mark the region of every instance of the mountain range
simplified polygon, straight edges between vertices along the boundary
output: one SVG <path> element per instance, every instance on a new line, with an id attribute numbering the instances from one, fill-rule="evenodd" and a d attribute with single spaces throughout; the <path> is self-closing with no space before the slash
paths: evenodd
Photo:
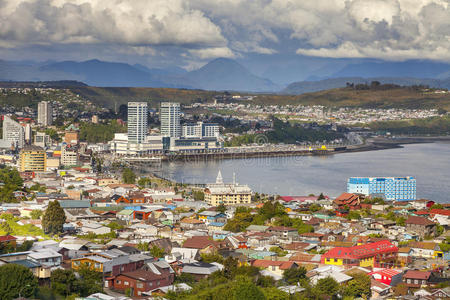
<path id="1" fill-rule="evenodd" d="M 353 60 L 344 59 L 332 61 L 328 60 L 319 63 L 313 58 L 309 61 L 304 58 L 293 63 L 286 61 L 280 62 L 278 66 L 276 61 L 268 62 L 265 70 L 261 65 L 253 64 L 244 61 L 225 58 L 218 58 L 195 70 L 189 71 L 173 66 L 165 68 L 149 68 L 143 65 L 101 61 L 96 59 L 81 62 L 69 61 L 36 63 L 32 62 L 17 62 L 0 60 L 0 81 L 35 81 L 74 80 L 86 83 L 91 86 L 106 87 L 161 87 L 225 91 L 266 92 L 275 92 L 289 94 L 298 94 L 336 88 L 345 86 L 347 82 L 358 83 L 364 83 L 376 80 L 382 83 L 392 83 L 402 85 L 428 85 L 432 87 L 450 89 L 450 64 L 423 60 L 413 60 L 401 62 L 393 62 L 367 59 Z M 304 77 L 309 73 L 305 80 L 297 80 Z M 282 82 L 293 82 L 286 85 Z"/>

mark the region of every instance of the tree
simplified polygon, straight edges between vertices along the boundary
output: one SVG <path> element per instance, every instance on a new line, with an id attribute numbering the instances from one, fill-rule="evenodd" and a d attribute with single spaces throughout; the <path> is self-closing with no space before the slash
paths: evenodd
<path id="1" fill-rule="evenodd" d="M 437 204 L 433 204 L 430 208 L 431 209 L 443 209 L 444 208 L 442 204 L 436 203 Z"/>
<path id="2" fill-rule="evenodd" d="M 141 177 L 138 181 L 138 185 L 143 188 L 150 186 L 151 186 L 151 179 L 146 177 Z"/>
<path id="3" fill-rule="evenodd" d="M 74 283 L 74 292 L 84 297 L 96 293 L 103 291 L 103 279 L 101 273 L 91 269 L 87 265 L 83 265 L 78 271 L 81 278 Z"/>
<path id="4" fill-rule="evenodd" d="M 331 277 L 327 277 L 325 278 L 319 279 L 313 289 L 314 294 L 320 296 L 324 295 L 332 297 L 336 295 L 338 292 L 340 287 L 338 283 Z"/>
<path id="5" fill-rule="evenodd" d="M 361 219 L 361 215 L 356 211 L 350 211 L 346 217 L 347 219 L 352 220 L 357 220 Z"/>
<path id="6" fill-rule="evenodd" d="M 319 198 L 318 196 L 318 200 L 322 200 L 326 198 L 325 197 L 322 192 L 321 194 L 320 192 Z"/>
<path id="7" fill-rule="evenodd" d="M 63 209 L 57 200 L 50 202 L 43 216 L 42 221 L 42 225 L 45 233 L 55 234 L 59 233 L 63 231 L 63 226 L 66 220 L 66 217 Z"/>
<path id="8" fill-rule="evenodd" d="M 299 268 L 294 268 L 288 269 L 283 272 L 283 280 L 287 282 L 287 283 L 291 285 L 296 284 L 302 279 L 306 277 L 306 269 L 303 267 L 297 267 Z"/>
<path id="9" fill-rule="evenodd" d="M 235 276 L 237 269 L 238 260 L 230 256 L 226 258 L 223 264 L 224 266 L 223 273 L 226 278 L 231 279 Z"/>
<path id="10" fill-rule="evenodd" d="M 175 283 L 186 283 L 191 285 L 192 284 L 196 282 L 195 278 L 192 274 L 188 273 L 181 273 L 181 274 L 176 276 L 174 282 Z"/>
<path id="11" fill-rule="evenodd" d="M 52 291 L 58 294 L 66 297 L 71 294 L 72 294 L 74 290 L 74 286 L 77 280 L 76 276 L 72 270 L 57 269 L 51 273 L 51 275 L 50 279 Z"/>
<path id="12" fill-rule="evenodd" d="M 216 208 L 216 211 L 223 213 L 225 213 L 227 209 L 225 205 L 222 203 Z"/>
<path id="13" fill-rule="evenodd" d="M 204 192 L 201 190 L 196 190 L 192 192 L 192 197 L 193 195 L 194 200 L 199 201 L 203 201 L 204 199 Z"/>
<path id="14" fill-rule="evenodd" d="M 278 246 L 274 246 L 272 247 L 268 250 L 277 254 L 277 256 L 282 257 L 287 256 L 285 255 L 289 252 L 283 250 L 279 247 Z"/>
<path id="15" fill-rule="evenodd" d="M 30 298 L 34 296 L 37 291 L 38 285 L 37 278 L 33 274 L 30 269 L 26 267 L 12 263 L 8 263 L 0 267 L 0 299 L 5 300 L 15 299 L 20 296 Z"/>
<path id="16" fill-rule="evenodd" d="M 370 298 L 371 294 L 371 279 L 368 275 L 360 273 L 356 273 L 352 274 L 348 274 L 353 277 L 353 279 L 349 281 L 345 287 L 343 289 L 343 293 L 345 296 L 349 296 L 353 299 L 355 298 L 362 297 L 365 299 Z"/>
<path id="17" fill-rule="evenodd" d="M 150 249 L 150 253 L 153 257 L 157 258 L 161 258 L 164 257 L 165 253 L 164 249 L 161 248 L 156 245 L 155 245 Z"/>
<path id="18" fill-rule="evenodd" d="M 136 180 L 136 176 L 134 172 L 129 168 L 125 168 L 122 173 L 122 179 L 124 183 L 129 184 L 134 184 Z"/>
<path id="19" fill-rule="evenodd" d="M 233 293 L 234 299 L 239 300 L 237 299 L 256 300 L 265 300 L 265 297 L 263 293 L 260 288 L 259 288 L 252 282 L 250 278 L 243 276 L 240 276 L 236 277 L 235 282 L 233 288 Z"/>
<path id="20" fill-rule="evenodd" d="M 276 288 L 277 287 L 271 286 L 273 287 L 268 287 L 263 289 L 263 292 L 265 296 L 265 299 L 270 300 L 289 300 L 290 298 L 289 294 Z"/>
<path id="21" fill-rule="evenodd" d="M 149 251 L 149 244 L 146 242 L 141 242 L 143 241 L 139 242 L 137 245 L 137 248 L 142 251 Z"/>
<path id="22" fill-rule="evenodd" d="M 34 209 L 36 210 L 32 210 L 30 214 L 31 218 L 34 220 L 40 219 L 40 218 L 42 215 L 42 211 L 40 210 Z"/>

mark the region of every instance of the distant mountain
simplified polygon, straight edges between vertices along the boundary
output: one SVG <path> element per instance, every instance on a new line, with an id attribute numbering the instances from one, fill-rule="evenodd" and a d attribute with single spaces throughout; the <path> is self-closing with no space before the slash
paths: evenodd
<path id="1" fill-rule="evenodd" d="M 169 85 L 161 81 L 153 79 L 150 73 L 140 70 L 128 64 L 112 62 L 106 62 L 98 60 L 83 61 L 85 62 L 65 61 L 51 64 L 40 67 L 39 69 L 44 72 L 53 71 L 58 71 L 77 76 L 77 79 L 93 86 L 110 87 L 127 87 L 131 86 L 138 87 L 145 87 L 152 86 L 165 87 Z"/>
<path id="2" fill-rule="evenodd" d="M 373 81 L 378 81 L 383 84 L 390 83 L 403 86 L 420 85 L 427 85 L 434 88 L 441 88 L 450 89 L 450 78 L 441 80 L 439 79 L 426 79 L 402 77 L 374 77 L 370 78 L 354 77 L 345 77 L 341 78 L 333 78 L 316 81 L 304 81 L 292 83 L 279 93 L 286 94 L 300 94 L 345 87 L 347 83 L 353 83 L 357 84 L 364 83 L 369 83 Z"/>
<path id="3" fill-rule="evenodd" d="M 257 76 L 253 74 L 247 69 L 232 59 L 223 58 L 219 58 L 210 62 L 198 69 L 185 74 L 183 77 L 192 82 L 199 88 L 209 90 L 223 90 L 244 91 L 261 92 L 276 91 L 280 89 L 280 87 L 269 80 Z"/>
<path id="4" fill-rule="evenodd" d="M 365 62 L 353 64 L 348 64 L 339 71 L 328 77 L 334 78 L 345 77 L 402 77 L 425 78 L 433 78 L 442 79 L 450 77 L 450 64 L 430 61 L 412 60 L 400 62 L 387 62 L 383 61 Z"/>

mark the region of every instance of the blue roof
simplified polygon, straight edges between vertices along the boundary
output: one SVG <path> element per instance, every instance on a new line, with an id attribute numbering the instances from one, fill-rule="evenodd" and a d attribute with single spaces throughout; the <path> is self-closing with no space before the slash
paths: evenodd
<path id="1" fill-rule="evenodd" d="M 225 223 L 219 222 L 213 222 L 208 225 L 213 226 L 220 227 L 225 225 Z"/>
<path id="2" fill-rule="evenodd" d="M 25 259 L 27 260 L 20 260 L 10 262 L 12 263 L 24 266 L 28 268 L 34 268 L 39 267 L 42 265 L 39 263 L 31 260 Z"/>

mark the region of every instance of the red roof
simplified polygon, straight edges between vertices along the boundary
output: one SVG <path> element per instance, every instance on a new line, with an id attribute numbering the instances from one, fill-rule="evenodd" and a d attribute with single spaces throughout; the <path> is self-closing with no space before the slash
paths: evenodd
<path id="1" fill-rule="evenodd" d="M 382 269 L 384 270 L 380 270 L 369 273 L 369 275 L 378 274 L 385 276 L 392 277 L 402 272 L 394 269 Z"/>
<path id="2" fill-rule="evenodd" d="M 0 236 L 0 242 L 13 241 L 17 240 L 18 239 L 13 236 L 9 235 L 4 235 L 6 236 Z"/>
<path id="3" fill-rule="evenodd" d="M 421 271 L 413 270 L 409 270 L 402 276 L 405 278 L 417 279 L 428 280 L 428 279 L 431 275 L 431 272 L 429 271 Z"/>
<path id="4" fill-rule="evenodd" d="M 436 215 L 441 215 L 450 216 L 450 210 L 444 209 L 431 209 L 430 212 L 430 214 L 434 215 L 438 214 Z"/>
<path id="5" fill-rule="evenodd" d="M 405 224 L 422 225 L 426 226 L 429 225 L 435 225 L 435 223 L 425 218 L 417 216 L 410 216 L 405 222 Z"/>
<path id="6" fill-rule="evenodd" d="M 185 241 L 183 245 L 184 248 L 203 249 L 211 245 L 215 245 L 216 243 L 212 240 L 210 236 L 193 236 Z"/>
<path id="7" fill-rule="evenodd" d="M 356 246 L 350 247 L 336 247 L 330 250 L 322 256 L 328 258 L 339 258 L 358 259 L 367 257 L 371 257 L 376 255 L 388 252 L 398 252 L 398 248 L 389 241 L 387 240 L 380 241 L 363 245 Z"/>

